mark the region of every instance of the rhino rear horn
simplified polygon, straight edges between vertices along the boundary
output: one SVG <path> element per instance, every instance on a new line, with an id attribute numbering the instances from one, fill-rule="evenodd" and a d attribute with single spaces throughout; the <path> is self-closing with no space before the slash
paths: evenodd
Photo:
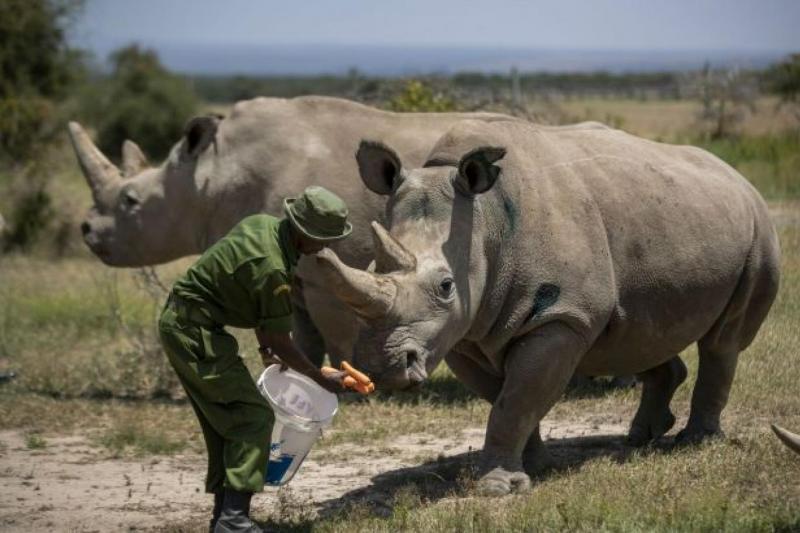
<path id="1" fill-rule="evenodd" d="M 131 140 L 127 140 L 123 143 L 122 152 L 122 172 L 125 177 L 131 177 L 141 172 L 149 166 L 147 159 L 143 152 L 137 144 Z"/>
<path id="2" fill-rule="evenodd" d="M 375 258 L 375 271 L 379 273 L 384 273 L 416 269 L 416 257 L 403 246 L 402 244 L 389 234 L 387 230 L 377 222 L 375 220 L 370 224 L 373 232 L 373 239 Z"/>
<path id="3" fill-rule="evenodd" d="M 103 153 L 99 150 L 78 122 L 69 122 L 68 129 L 70 138 L 81 168 L 96 201 L 101 191 L 110 185 L 121 179 L 120 170 L 107 159 Z"/>
<path id="4" fill-rule="evenodd" d="M 360 316 L 364 318 L 376 318 L 386 315 L 393 305 L 396 294 L 396 286 L 387 278 L 365 271 L 353 268 L 344 264 L 332 250 L 326 248 L 316 254 L 316 264 L 322 269 L 322 273 L 334 295 L 350 307 Z"/>
<path id="5" fill-rule="evenodd" d="M 796 453 L 800 454 L 800 435 L 795 434 L 789 431 L 774 424 L 770 424 L 773 431 L 782 442 L 789 448 Z"/>

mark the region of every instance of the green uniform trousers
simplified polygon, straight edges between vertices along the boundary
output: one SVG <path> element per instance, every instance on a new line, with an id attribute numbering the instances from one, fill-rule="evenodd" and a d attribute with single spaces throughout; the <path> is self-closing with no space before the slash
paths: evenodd
<path id="1" fill-rule="evenodd" d="M 257 492 L 263 490 L 273 419 L 273 413 L 267 402 L 259 392 L 248 370 L 239 356 L 237 340 L 220 326 L 212 322 L 190 305 L 171 295 L 160 317 L 159 330 L 164 349 L 184 388 L 201 425 L 208 453 L 208 467 L 206 481 L 206 492 L 216 493 L 228 488 L 245 492 Z"/>

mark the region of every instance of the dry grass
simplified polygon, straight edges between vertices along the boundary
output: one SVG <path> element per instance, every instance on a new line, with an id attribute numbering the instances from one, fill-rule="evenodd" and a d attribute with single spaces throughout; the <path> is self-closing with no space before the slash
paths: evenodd
<path id="1" fill-rule="evenodd" d="M 688 100 L 649 100 L 643 101 L 620 99 L 597 99 L 565 100 L 557 104 L 574 120 L 596 120 L 614 125 L 632 133 L 649 138 L 668 141 L 680 137 L 699 137 L 697 118 L 700 107 L 699 103 Z M 745 110 L 743 119 L 734 131 L 743 135 L 752 136 L 765 136 L 785 133 L 800 126 L 792 115 L 778 106 L 778 100 L 773 97 L 761 97 L 755 103 L 756 112 Z"/>

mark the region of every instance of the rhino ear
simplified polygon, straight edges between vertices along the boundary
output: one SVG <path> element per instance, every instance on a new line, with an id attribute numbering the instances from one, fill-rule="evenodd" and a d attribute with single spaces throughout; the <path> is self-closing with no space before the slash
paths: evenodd
<path id="1" fill-rule="evenodd" d="M 458 165 L 458 173 L 455 180 L 456 187 L 463 193 L 470 195 L 481 194 L 492 188 L 502 170 L 494 163 L 504 157 L 507 149 L 499 147 L 479 147 L 469 152 L 462 157 Z"/>
<path id="2" fill-rule="evenodd" d="M 395 190 L 401 178 L 402 167 L 399 157 L 395 151 L 382 143 L 377 141 L 362 140 L 356 154 L 356 159 L 362 181 L 372 191 L 381 195 L 389 195 Z"/>
<path id="3" fill-rule="evenodd" d="M 184 128 L 185 146 L 186 153 L 191 157 L 195 158 L 201 154 L 208 146 L 214 142 L 216 133 L 220 122 L 224 117 L 221 115 L 207 115 L 190 119 Z"/>

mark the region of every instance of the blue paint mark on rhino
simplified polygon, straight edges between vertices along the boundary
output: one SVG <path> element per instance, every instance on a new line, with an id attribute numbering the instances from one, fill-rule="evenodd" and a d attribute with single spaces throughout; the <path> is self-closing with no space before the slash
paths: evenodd
<path id="1" fill-rule="evenodd" d="M 556 303 L 560 295 L 560 288 L 553 284 L 545 283 L 538 286 L 534 299 L 534 304 L 532 309 L 525 322 L 529 321 Z"/>
<path id="2" fill-rule="evenodd" d="M 512 234 L 515 232 L 517 224 L 518 212 L 517 206 L 513 202 L 503 191 L 502 196 L 503 202 L 503 206 L 510 231 Z"/>

